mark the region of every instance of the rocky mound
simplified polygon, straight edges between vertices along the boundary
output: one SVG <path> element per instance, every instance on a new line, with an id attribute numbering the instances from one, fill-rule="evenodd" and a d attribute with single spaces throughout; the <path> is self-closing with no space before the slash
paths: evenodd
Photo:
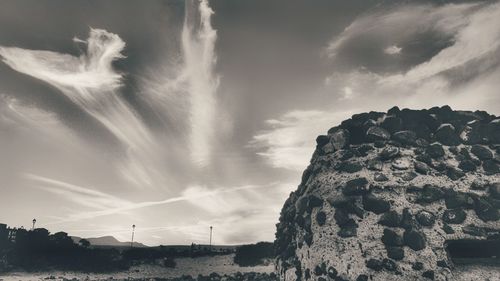
<path id="1" fill-rule="evenodd" d="M 281 280 L 431 280 L 456 280 L 453 261 L 446 246 L 454 241 L 492 241 L 495 248 L 500 240 L 500 168 L 500 119 L 483 111 L 455 111 L 446 106 L 427 110 L 391 109 L 386 113 L 372 112 L 355 115 L 316 139 L 317 145 L 310 164 L 303 174 L 301 183 L 284 204 L 277 229 L 275 242 L 278 274 Z"/>

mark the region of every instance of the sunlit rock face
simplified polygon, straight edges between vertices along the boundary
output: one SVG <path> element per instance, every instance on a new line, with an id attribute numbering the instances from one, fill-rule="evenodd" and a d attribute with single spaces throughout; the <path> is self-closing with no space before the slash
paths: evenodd
<path id="1" fill-rule="evenodd" d="M 374 112 L 357 114 L 317 138 L 317 146 L 309 166 L 305 171 L 298 189 L 289 196 L 282 209 L 276 235 L 277 269 L 281 280 L 459 280 L 465 276 L 470 280 L 495 280 L 499 275 L 498 258 L 500 251 L 500 176 L 499 172 L 500 154 L 500 119 L 483 111 L 454 111 L 447 106 L 426 110 L 391 109 L 386 113 Z M 474 273 L 469 275 L 459 263 L 465 263 Z M 497 263 L 497 265 L 475 270 L 487 263 Z"/>

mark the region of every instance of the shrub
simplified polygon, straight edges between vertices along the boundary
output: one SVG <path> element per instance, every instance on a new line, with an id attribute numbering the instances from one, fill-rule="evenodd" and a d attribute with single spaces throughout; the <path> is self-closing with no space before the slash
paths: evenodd
<path id="1" fill-rule="evenodd" d="M 274 258 L 274 250 L 273 243 L 267 242 L 260 242 L 256 244 L 245 245 L 241 246 L 236 249 L 236 253 L 234 259 L 235 263 L 241 266 L 252 266 L 259 265 L 263 264 L 266 259 Z"/>

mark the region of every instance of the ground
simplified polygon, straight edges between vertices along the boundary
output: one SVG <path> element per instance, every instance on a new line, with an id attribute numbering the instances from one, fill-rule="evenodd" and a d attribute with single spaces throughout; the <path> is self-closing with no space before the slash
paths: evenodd
<path id="1" fill-rule="evenodd" d="M 230 255 L 192 258 L 176 258 L 176 268 L 167 268 L 160 265 L 145 265 L 135 266 L 126 271 L 107 273 L 93 274 L 69 272 L 42 272 L 36 273 L 16 272 L 12 272 L 5 275 L 0 275 L 0 280 L 8 281 L 13 280 L 25 281 L 40 280 L 62 280 L 66 279 L 89 280 L 135 280 L 143 279 L 148 280 L 156 278 L 170 278 L 179 277 L 183 275 L 190 275 L 196 278 L 199 274 L 207 276 L 214 272 L 220 275 L 228 275 L 243 272 L 270 273 L 274 271 L 274 264 L 250 267 L 241 267 L 233 263 L 234 254 Z"/>

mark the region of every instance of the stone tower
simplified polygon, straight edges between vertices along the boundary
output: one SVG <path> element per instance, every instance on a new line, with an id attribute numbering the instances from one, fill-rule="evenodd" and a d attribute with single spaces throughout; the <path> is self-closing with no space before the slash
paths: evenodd
<path id="1" fill-rule="evenodd" d="M 500 154 L 500 119 L 483 111 L 454 111 L 448 106 L 426 110 L 391 109 L 386 113 L 372 112 L 355 115 L 316 139 L 317 145 L 310 164 L 305 171 L 298 189 L 290 194 L 282 209 L 276 235 L 277 270 L 281 280 L 461 280 L 495 280 L 493 276 L 500 276 L 499 266 L 471 273 L 458 270 L 458 264 L 464 262 L 472 270 L 476 261 L 498 263 L 500 254 L 500 176 L 499 172 Z"/>

